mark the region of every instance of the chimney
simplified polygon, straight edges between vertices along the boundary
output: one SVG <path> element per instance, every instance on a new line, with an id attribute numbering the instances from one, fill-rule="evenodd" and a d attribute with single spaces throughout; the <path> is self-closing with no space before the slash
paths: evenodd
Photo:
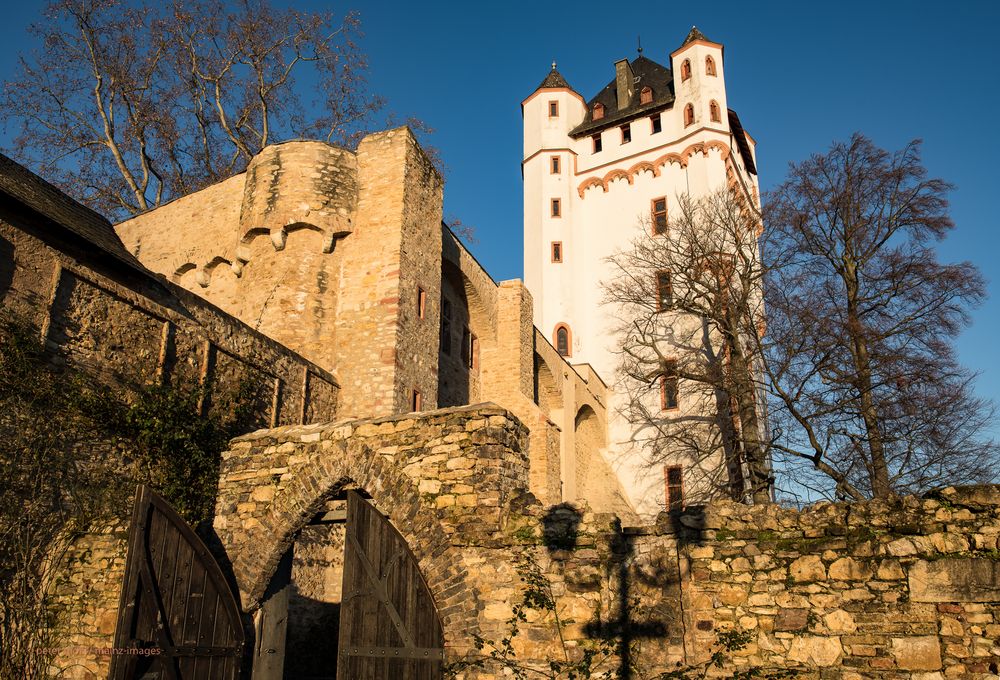
<path id="1" fill-rule="evenodd" d="M 634 79 L 628 58 L 617 61 L 615 64 L 616 75 L 617 105 L 618 110 L 622 110 L 628 106 L 634 93 Z"/>

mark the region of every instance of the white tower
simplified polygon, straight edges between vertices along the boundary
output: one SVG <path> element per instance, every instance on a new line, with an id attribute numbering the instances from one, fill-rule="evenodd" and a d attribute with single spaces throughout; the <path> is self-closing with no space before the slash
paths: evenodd
<path id="1" fill-rule="evenodd" d="M 696 198 L 731 184 L 734 177 L 756 199 L 757 183 L 752 144 L 735 114 L 727 109 L 722 45 L 710 41 L 693 27 L 667 68 L 643 56 L 616 61 L 613 80 L 587 102 L 553 69 L 539 87 L 522 104 L 524 139 L 524 279 L 533 296 L 535 324 L 572 363 L 589 363 L 608 385 L 614 387 L 616 370 L 614 310 L 602 304 L 602 283 L 612 276 L 606 257 L 627 248 L 642 229 L 656 229 L 676 207 L 678 197 L 685 194 Z M 665 506 L 664 472 L 651 471 L 638 448 L 630 445 L 633 427 L 617 414 L 623 395 L 613 389 L 609 409 L 608 462 L 615 468 L 637 512 L 651 515 Z"/>

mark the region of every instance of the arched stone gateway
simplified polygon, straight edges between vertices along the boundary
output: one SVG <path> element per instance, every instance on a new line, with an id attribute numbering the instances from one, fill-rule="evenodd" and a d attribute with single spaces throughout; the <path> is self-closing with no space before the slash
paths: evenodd
<path id="1" fill-rule="evenodd" d="M 498 407 L 480 405 L 384 419 L 264 430 L 236 439 L 224 457 L 215 527 L 231 565 L 246 613 L 260 609 L 268 587 L 293 543 L 310 524 L 329 513 L 346 488 L 362 489 L 409 547 L 434 601 L 450 657 L 468 651 L 483 606 L 467 571 L 469 553 L 460 549 L 471 537 L 486 541 L 500 538 L 504 510 L 511 497 L 527 489 L 527 459 L 523 444 L 525 430 L 513 416 Z"/>

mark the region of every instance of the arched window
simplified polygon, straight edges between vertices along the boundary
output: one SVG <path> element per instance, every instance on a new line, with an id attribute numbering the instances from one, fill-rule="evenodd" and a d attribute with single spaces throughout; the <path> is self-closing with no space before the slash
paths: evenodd
<path id="1" fill-rule="evenodd" d="M 567 357 L 571 356 L 572 341 L 570 329 L 566 324 L 560 324 L 556 326 L 554 334 L 555 340 L 555 345 L 558 352 L 561 356 Z"/>
<path id="2" fill-rule="evenodd" d="M 685 127 L 692 125 L 694 122 L 694 108 L 692 104 L 688 104 L 685 108 L 684 113 L 684 123 Z"/>
<path id="3" fill-rule="evenodd" d="M 721 122 L 720 108 L 717 102 L 711 100 L 710 107 L 710 117 L 712 122 Z"/>
<path id="4" fill-rule="evenodd" d="M 653 90 L 647 86 L 643 87 L 640 93 L 640 104 L 646 104 L 651 103 L 653 99 Z"/>
<path id="5" fill-rule="evenodd" d="M 690 60 L 686 59 L 682 62 L 681 71 L 681 75 L 682 81 L 688 80 L 691 76 L 691 65 Z"/>
<path id="6" fill-rule="evenodd" d="M 705 65 L 705 71 L 708 76 L 717 76 L 715 64 L 713 57 L 709 55 L 710 56 L 706 56 Z"/>
<path id="7" fill-rule="evenodd" d="M 593 120 L 598 120 L 604 117 L 605 110 L 603 104 L 598 103 L 593 106 Z"/>

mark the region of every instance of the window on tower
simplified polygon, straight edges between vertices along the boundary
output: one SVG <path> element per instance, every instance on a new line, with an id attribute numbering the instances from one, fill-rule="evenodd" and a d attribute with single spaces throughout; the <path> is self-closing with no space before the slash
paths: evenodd
<path id="1" fill-rule="evenodd" d="M 684 123 L 685 127 L 692 125 L 694 122 L 694 108 L 692 104 L 688 104 L 685 108 L 684 113 Z"/>
<path id="2" fill-rule="evenodd" d="M 670 410 L 677 409 L 679 405 L 677 368 L 675 360 L 668 360 L 663 363 L 659 380 L 660 386 L 660 398 L 662 410 Z"/>
<path id="3" fill-rule="evenodd" d="M 418 286 L 417 291 L 417 298 L 416 302 L 418 318 L 424 319 L 426 315 L 426 292 L 422 288 Z"/>
<path id="4" fill-rule="evenodd" d="M 419 390 L 413 389 L 411 393 L 411 410 L 414 412 L 420 411 L 422 408 L 422 395 Z"/>
<path id="5" fill-rule="evenodd" d="M 663 312 L 668 310 L 673 306 L 672 289 L 670 274 L 664 271 L 656 272 L 656 290 L 657 296 L 656 300 L 658 312 Z"/>
<path id="6" fill-rule="evenodd" d="M 563 261 L 563 257 L 562 242 L 551 242 L 551 262 L 556 263 L 560 263 Z"/>
<path id="7" fill-rule="evenodd" d="M 555 334 L 555 343 L 557 351 L 561 356 L 567 357 L 571 356 L 571 338 L 569 329 L 565 324 L 561 324 L 556 327 Z"/>
<path id="8" fill-rule="evenodd" d="M 549 100 L 548 105 L 549 117 L 551 118 L 558 117 L 559 113 L 559 105 L 557 100 Z"/>
<path id="9" fill-rule="evenodd" d="M 710 56 L 706 56 L 705 65 L 705 70 L 707 75 L 712 76 L 716 76 L 716 70 L 715 63 L 713 57 L 709 55 Z"/>
<path id="10" fill-rule="evenodd" d="M 557 155 L 550 158 L 550 170 L 551 174 L 560 174 L 561 172 L 560 159 Z"/>
<path id="11" fill-rule="evenodd" d="M 721 122 L 721 117 L 720 108 L 717 102 L 713 101 L 710 104 L 710 117 L 712 122 Z"/>
<path id="12" fill-rule="evenodd" d="M 683 82 L 691 78 L 691 63 L 689 59 L 685 59 L 682 64 L 681 69 L 681 76 Z"/>
<path id="13" fill-rule="evenodd" d="M 592 137 L 593 147 L 593 153 L 597 153 L 601 152 L 602 148 L 602 140 L 600 134 L 597 134 Z"/>
<path id="14" fill-rule="evenodd" d="M 651 103 L 653 99 L 653 90 L 647 86 L 642 88 L 640 92 L 640 104 L 646 104 Z"/>
<path id="15" fill-rule="evenodd" d="M 621 130 L 622 144 L 631 142 L 631 132 L 629 123 L 621 126 Z"/>
<path id="16" fill-rule="evenodd" d="M 651 134 L 655 134 L 661 132 L 662 128 L 662 123 L 660 115 L 656 114 L 650 118 L 651 124 Z"/>
<path id="17" fill-rule="evenodd" d="M 551 201 L 551 217 L 561 217 L 561 200 L 558 198 L 552 198 Z"/>
<path id="18" fill-rule="evenodd" d="M 667 232 L 668 225 L 667 220 L 667 206 L 665 197 L 654 198 L 651 202 L 651 216 L 653 231 L 653 235 L 663 234 Z"/>
<path id="19" fill-rule="evenodd" d="M 600 103 L 596 103 L 593 108 L 593 112 L 592 119 L 596 121 L 602 119 L 605 113 L 605 109 L 604 105 Z"/>
<path id="20" fill-rule="evenodd" d="M 682 509 L 684 501 L 683 494 L 683 471 L 681 466 L 666 466 L 664 471 L 665 477 L 665 496 L 666 506 L 669 511 Z"/>

